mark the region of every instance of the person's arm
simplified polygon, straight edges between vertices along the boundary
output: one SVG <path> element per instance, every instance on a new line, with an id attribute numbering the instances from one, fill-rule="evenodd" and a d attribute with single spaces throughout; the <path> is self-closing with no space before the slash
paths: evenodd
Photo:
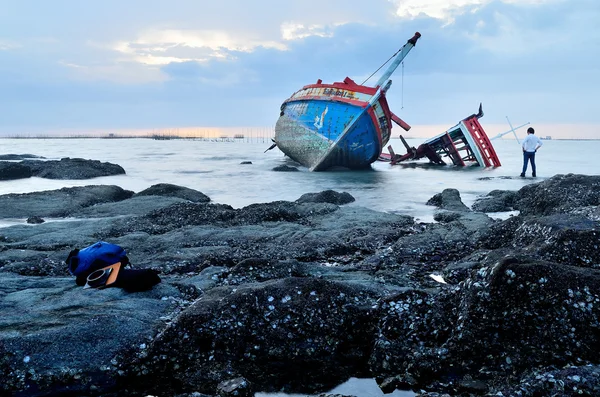
<path id="1" fill-rule="evenodd" d="M 542 140 L 538 138 L 537 140 L 537 144 L 535 149 L 536 153 L 538 149 L 543 145 L 543 141 Z"/>

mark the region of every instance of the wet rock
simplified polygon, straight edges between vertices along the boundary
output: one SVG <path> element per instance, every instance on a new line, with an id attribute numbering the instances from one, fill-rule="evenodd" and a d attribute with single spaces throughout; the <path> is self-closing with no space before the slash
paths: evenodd
<path id="1" fill-rule="evenodd" d="M 471 208 L 475 211 L 490 213 L 491 212 L 503 212 L 512 211 L 514 207 L 515 198 L 518 193 L 510 191 L 493 190 L 483 197 L 477 199 Z"/>
<path id="2" fill-rule="evenodd" d="M 35 217 L 31 217 L 27 218 L 26 222 L 29 224 L 40 224 L 45 222 L 46 221 L 42 218 L 37 216 L 33 216 Z"/>
<path id="3" fill-rule="evenodd" d="M 262 391 L 312 392 L 333 387 L 349 378 L 351 374 L 364 372 L 369 353 L 368 340 L 372 337 L 377 316 L 373 308 L 376 293 L 359 285 L 329 282 L 312 278 L 288 279 L 231 288 L 217 288 L 210 291 L 179 316 L 176 327 L 169 328 L 153 342 L 146 360 L 141 360 L 133 368 L 154 368 L 149 376 L 160 385 L 170 378 L 183 387 L 211 394 L 225 374 L 241 374 Z"/>
<path id="4" fill-rule="evenodd" d="M 23 274 L 47 274 L 45 260 L 62 263 L 71 249 L 84 247 L 101 240 L 117 243 L 131 252 L 130 259 L 136 264 L 150 265 L 166 274 L 176 273 L 199 272 L 210 266 L 223 266 L 232 267 L 245 259 L 258 258 L 269 258 L 271 265 L 278 267 L 277 263 L 292 258 L 303 262 L 332 263 L 356 262 L 376 253 L 378 249 L 388 246 L 399 236 L 411 233 L 412 218 L 376 212 L 360 207 L 341 207 L 331 204 L 276 202 L 250 206 L 237 210 L 221 204 L 194 204 L 174 198 L 155 196 L 140 196 L 121 201 L 98 204 L 72 211 L 70 215 L 84 217 L 61 222 L 49 222 L 35 227 L 13 227 L 0 230 L 0 241 L 5 249 L 0 258 L 0 267 Z M 257 280 L 267 276 L 279 277 L 283 272 L 261 269 L 248 275 Z M 240 277 L 232 274 L 231 283 Z"/>
<path id="5" fill-rule="evenodd" d="M 156 196 L 177 197 L 196 203 L 206 203 L 210 201 L 210 198 L 201 192 L 188 188 L 171 184 L 163 183 L 153 185 L 150 187 L 135 194 L 134 197 L 145 196 Z"/>
<path id="6" fill-rule="evenodd" d="M 462 212 L 467 212 L 471 210 L 461 201 L 459 190 L 455 189 L 444 189 L 442 193 L 438 193 L 428 200 L 426 204 L 438 207 L 438 208 L 447 210 L 451 211 Z"/>
<path id="7" fill-rule="evenodd" d="M 474 260 L 470 261 L 468 260 L 473 258 L 467 257 L 465 261 L 458 261 L 453 263 L 449 265 L 444 268 L 442 274 L 445 281 L 450 284 L 457 284 L 470 276 L 474 269 L 479 268 L 481 262 Z"/>
<path id="8" fill-rule="evenodd" d="M 242 285 L 251 282 L 259 282 L 290 277 L 302 276 L 304 272 L 303 266 L 297 261 L 292 260 L 288 261 L 272 261 L 262 258 L 247 258 L 238 263 L 228 271 L 225 281 L 228 285 Z"/>
<path id="9" fill-rule="evenodd" d="M 414 378 L 419 387 L 449 393 L 453 395 L 466 392 L 481 395 L 494 384 L 517 378 L 528 368 L 591 364 L 596 362 L 592 346 L 600 337 L 597 331 L 599 316 L 600 272 L 544 262 L 528 262 L 526 257 L 520 259 L 508 257 L 499 262 L 485 264 L 457 287 L 445 287 L 439 294 L 411 291 L 389 300 L 380 308 L 385 314 L 380 325 L 380 334 L 370 361 L 373 372 L 399 379 Z"/>
<path id="10" fill-rule="evenodd" d="M 378 381 L 378 384 L 381 390 L 384 394 L 388 394 L 392 393 L 396 390 L 409 390 L 417 386 L 417 382 L 412 376 L 408 375 L 403 376 L 397 375 L 397 376 L 385 378 Z"/>
<path id="11" fill-rule="evenodd" d="M 291 202 L 278 201 L 278 202 L 254 204 L 237 210 L 228 205 L 219 204 L 191 203 L 179 203 L 163 208 L 152 211 L 137 219 L 135 227 L 138 231 L 142 231 L 152 234 L 162 234 L 186 226 L 212 225 L 222 227 L 260 224 L 267 222 L 286 222 L 301 223 L 308 217 L 325 215 L 337 211 L 339 207 L 329 204 L 299 204 Z M 127 232 L 117 226 L 113 232 L 113 236 Z M 126 227 L 131 228 L 131 221 Z"/>
<path id="12" fill-rule="evenodd" d="M 463 379 L 458 382 L 458 390 L 462 392 L 472 393 L 479 394 L 483 394 L 487 392 L 489 388 L 485 382 L 479 380 Z"/>
<path id="13" fill-rule="evenodd" d="M 443 210 L 438 212 L 435 217 L 444 223 L 425 225 L 423 229 L 397 240 L 393 247 L 393 251 L 396 261 L 400 263 L 415 262 L 419 264 L 418 274 L 421 274 L 441 269 L 440 263 L 446 263 L 463 258 L 471 253 L 479 243 L 480 239 L 487 236 L 490 228 L 496 223 L 485 214 L 470 211 L 464 212 L 459 212 Z M 460 209 L 462 203 L 453 206 Z"/>
<path id="14" fill-rule="evenodd" d="M 541 366 L 560 366 L 571 364 L 592 363 L 596 361 L 592 346 L 599 342 L 600 336 L 598 332 L 600 309 L 600 271 L 586 270 L 571 266 L 535 261 L 524 263 L 509 261 L 480 269 L 473 278 L 462 282 L 458 292 L 461 296 L 457 314 L 456 330 L 445 343 L 449 357 L 460 360 L 462 369 L 477 373 L 483 368 L 506 375 L 520 373 L 526 369 Z"/>
<path id="15" fill-rule="evenodd" d="M 328 190 L 318 193 L 308 193 L 303 195 L 295 201 L 298 203 L 306 203 L 310 202 L 315 203 L 329 203 L 338 205 L 342 205 L 350 203 L 355 201 L 355 198 L 347 192 L 340 193 L 332 190 Z"/>
<path id="16" fill-rule="evenodd" d="M 573 174 L 557 175 L 540 183 L 526 186 L 522 188 L 517 192 L 514 205 L 523 215 L 547 215 L 555 213 L 563 213 L 575 208 L 600 205 L 600 176 L 589 176 Z"/>
<path id="17" fill-rule="evenodd" d="M 462 217 L 462 214 L 458 212 L 450 211 L 439 211 L 434 214 L 434 220 L 441 223 L 447 223 L 458 220 Z"/>
<path id="18" fill-rule="evenodd" d="M 584 366 L 568 366 L 562 369 L 555 369 L 548 371 L 543 371 L 535 370 L 530 374 L 523 377 L 518 384 L 511 388 L 504 389 L 500 392 L 504 396 L 518 395 L 526 397 L 543 396 L 575 396 L 579 395 L 588 396 L 593 396 L 600 395 L 600 367 L 597 365 L 588 365 Z"/>
<path id="19" fill-rule="evenodd" d="M 0 161 L 0 180 L 10 180 L 28 178 L 32 176 L 32 171 L 30 167 L 23 165 L 19 163 L 9 162 Z"/>
<path id="20" fill-rule="evenodd" d="M 189 203 L 189 200 L 176 197 L 166 196 L 138 196 L 134 195 L 130 198 L 125 200 L 105 202 L 79 208 L 72 211 L 69 215 L 75 218 L 127 218 L 131 219 L 158 210 L 168 207 L 171 205 L 182 203 Z"/>
<path id="21" fill-rule="evenodd" d="M 47 217 L 65 217 L 82 208 L 91 206 L 97 204 L 124 200 L 129 198 L 134 194 L 117 186 L 100 185 L 102 186 L 94 186 L 63 188 L 58 190 L 37 192 L 21 194 L 9 194 L 0 196 L 0 218 L 28 217 L 32 216 Z"/>
<path id="22" fill-rule="evenodd" d="M 119 165 L 106 162 L 101 162 L 97 160 L 90 160 L 79 158 L 64 158 L 58 161 L 54 160 L 41 161 L 39 160 L 25 160 L 20 163 L 30 168 L 33 176 L 50 179 L 88 179 L 103 176 L 108 176 L 125 174 L 125 170 Z"/>
<path id="23" fill-rule="evenodd" d="M 164 328 L 167 316 L 181 307 L 183 295 L 165 281 L 146 293 L 128 294 L 116 287 L 103 290 L 85 290 L 77 286 L 73 278 L 65 277 L 29 277 L 0 272 L 0 310 L 2 314 L 2 330 L 0 334 L 0 373 L 3 377 L 0 387 L 0 394 L 37 396 L 56 395 L 89 395 L 104 391 L 119 389 L 119 379 L 128 362 L 124 359 L 130 354 L 145 355 L 146 345 L 160 329 Z M 164 295 L 172 298 L 163 300 Z"/>
<path id="24" fill-rule="evenodd" d="M 578 266 L 600 268 L 600 252 L 599 248 L 600 228 L 600 220 L 586 216 L 580 213 L 573 214 L 569 213 L 535 217 L 514 217 L 491 227 L 488 233 L 483 236 L 481 240 L 482 246 L 493 249 L 505 246 L 521 247 L 531 253 L 537 254 L 540 258 L 561 263 Z"/>
<path id="25" fill-rule="evenodd" d="M 276 167 L 275 168 L 274 166 L 273 171 L 282 172 L 297 172 L 299 171 L 297 167 L 294 167 L 286 165 L 281 165 Z"/>
<path id="26" fill-rule="evenodd" d="M 429 291 L 410 289 L 394 296 L 387 297 L 380 305 L 381 316 L 379 324 L 377 338 L 369 362 L 371 372 L 377 374 L 383 379 L 388 378 L 396 379 L 399 385 L 406 381 L 412 388 L 429 383 L 438 378 L 441 367 L 449 369 L 446 361 L 449 351 L 443 346 L 445 341 L 452 335 L 454 328 L 453 324 L 456 320 L 456 313 L 451 309 L 458 303 L 452 295 L 440 295 L 434 290 Z"/>
<path id="27" fill-rule="evenodd" d="M 133 396 L 160 395 L 217 395 L 220 383 L 245 378 L 256 390 L 321 393 L 352 377 L 375 377 L 384 390 L 407 386 L 424 396 L 598 395 L 598 360 L 595 347 L 600 341 L 600 258 L 597 252 L 600 212 L 594 201 L 597 177 L 559 176 L 522 189 L 514 196 L 531 209 L 501 222 L 467 209 L 456 192 L 446 191 L 436 197 L 441 223 L 419 224 L 409 217 L 375 212 L 362 207 L 333 204 L 342 195 L 329 193 L 322 201 L 261 203 L 237 209 L 227 205 L 189 202 L 186 190 L 169 185 L 165 195 L 136 195 L 115 187 L 90 186 L 78 189 L 0 196 L 0 216 L 70 216 L 59 222 L 47 222 L 35 226 L 17 225 L 0 229 L 0 308 L 3 314 L 0 335 L 0 394 L 44 395 L 81 394 L 111 395 L 116 390 Z M 135 266 L 157 269 L 164 281 L 145 295 L 127 294 L 117 288 L 98 292 L 91 301 L 67 274 L 64 260 L 71 249 L 84 247 L 101 239 L 123 245 Z M 118 332 L 122 339 L 111 344 L 109 337 Z M 563 202 L 546 200 L 559 192 Z M 442 276 L 447 283 L 436 282 L 430 275 Z"/>
<path id="28" fill-rule="evenodd" d="M 217 395 L 220 397 L 254 397 L 254 391 L 250 382 L 248 382 L 244 377 L 238 377 L 238 378 L 227 380 L 220 383 L 217 387 Z"/>

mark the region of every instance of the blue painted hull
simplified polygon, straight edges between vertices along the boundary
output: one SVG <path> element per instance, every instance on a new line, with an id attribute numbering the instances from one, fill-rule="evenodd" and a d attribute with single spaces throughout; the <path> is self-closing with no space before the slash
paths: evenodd
<path id="1" fill-rule="evenodd" d="M 392 119 L 406 129 L 406 124 L 389 111 L 385 94 L 391 85 L 390 77 L 421 36 L 418 32 L 391 58 L 391 63 L 372 88 L 358 84 L 348 77 L 343 81 L 324 85 L 320 79 L 314 84 L 304 86 L 283 103 L 280 116 L 276 124 L 274 141 L 278 148 L 291 158 L 314 171 L 320 171 L 335 167 L 344 167 L 352 169 L 365 168 L 377 160 L 390 137 Z"/>
<path id="2" fill-rule="evenodd" d="M 372 115 L 373 109 L 351 103 L 318 99 L 287 101 L 282 107 L 282 114 L 277 121 L 275 141 L 280 150 L 288 156 L 313 171 L 320 171 L 335 167 L 343 167 L 353 169 L 359 169 L 368 167 L 378 158 L 387 139 L 383 142 L 380 133 L 382 127 L 387 128 L 387 135 L 389 140 L 389 121 L 383 112 L 379 112 L 383 117 L 375 118 L 379 125 L 375 125 Z M 378 102 L 374 107 L 380 106 Z"/>

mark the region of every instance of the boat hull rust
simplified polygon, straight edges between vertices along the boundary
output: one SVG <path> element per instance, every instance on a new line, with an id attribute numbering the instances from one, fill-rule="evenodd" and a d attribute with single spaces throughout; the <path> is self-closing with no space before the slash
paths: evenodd
<path id="1" fill-rule="evenodd" d="M 324 85 L 320 79 L 316 84 L 306 85 L 282 103 L 280 116 L 276 124 L 274 141 L 276 146 L 287 156 L 306 167 L 311 171 L 322 171 L 336 167 L 355 169 L 368 168 L 379 156 L 391 137 L 392 119 L 406 129 L 411 127 L 391 113 L 385 95 L 391 84 L 389 77 L 415 44 L 421 34 L 417 33 L 397 52 L 392 63 L 374 87 L 360 85 L 347 77 L 344 81 Z"/>
<path id="2" fill-rule="evenodd" d="M 373 90 L 369 87 L 348 84 L 349 79 L 344 83 L 337 83 L 333 85 L 309 85 L 296 93 L 282 105 L 282 111 L 275 128 L 276 132 L 275 140 L 277 145 L 286 155 L 313 171 L 320 171 L 335 167 L 358 169 L 367 167 L 377 159 L 382 149 L 389 140 L 391 132 L 391 114 L 384 94 L 380 94 L 373 102 L 374 96 L 363 91 Z M 341 84 L 348 85 L 355 89 L 340 89 Z"/>

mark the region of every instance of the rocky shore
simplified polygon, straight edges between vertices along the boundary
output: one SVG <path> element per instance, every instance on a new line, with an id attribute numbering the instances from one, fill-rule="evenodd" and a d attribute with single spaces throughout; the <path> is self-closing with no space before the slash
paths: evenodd
<path id="1" fill-rule="evenodd" d="M 33 177 L 37 177 L 49 179 L 68 179 L 77 180 L 88 179 L 103 176 L 119 175 L 125 174 L 125 170 L 119 165 L 106 162 L 101 162 L 97 160 L 91 160 L 79 158 L 63 158 L 59 160 L 48 160 L 41 157 L 29 154 L 23 154 L 19 155 L 14 154 L 10 155 L 0 155 L 0 181 L 5 180 L 13 180 Z"/>
<path id="2" fill-rule="evenodd" d="M 437 207 L 434 224 L 417 223 L 412 217 L 371 211 L 358 205 L 348 193 L 328 191 L 304 195 L 297 200 L 255 204 L 239 209 L 211 202 L 205 194 L 165 183 L 135 194 L 115 186 L 91 186 L 0 196 L 0 218 L 38 219 L 38 223 L 0 228 L 0 395 L 29 396 L 252 396 L 257 390 L 307 394 L 324 392 L 352 377 L 375 378 L 385 393 L 398 389 L 414 390 L 418 396 L 600 396 L 600 192 L 600 176 L 559 175 L 516 191 L 492 191 L 469 208 L 462 203 L 458 190 L 445 189 L 427 203 Z M 126 249 L 133 268 L 153 268 L 163 281 L 148 292 L 128 293 L 118 288 L 84 289 L 76 285 L 64 262 L 70 251 L 101 241 L 118 244 Z M 486 212 L 518 211 L 506 220 L 492 219 Z"/>

